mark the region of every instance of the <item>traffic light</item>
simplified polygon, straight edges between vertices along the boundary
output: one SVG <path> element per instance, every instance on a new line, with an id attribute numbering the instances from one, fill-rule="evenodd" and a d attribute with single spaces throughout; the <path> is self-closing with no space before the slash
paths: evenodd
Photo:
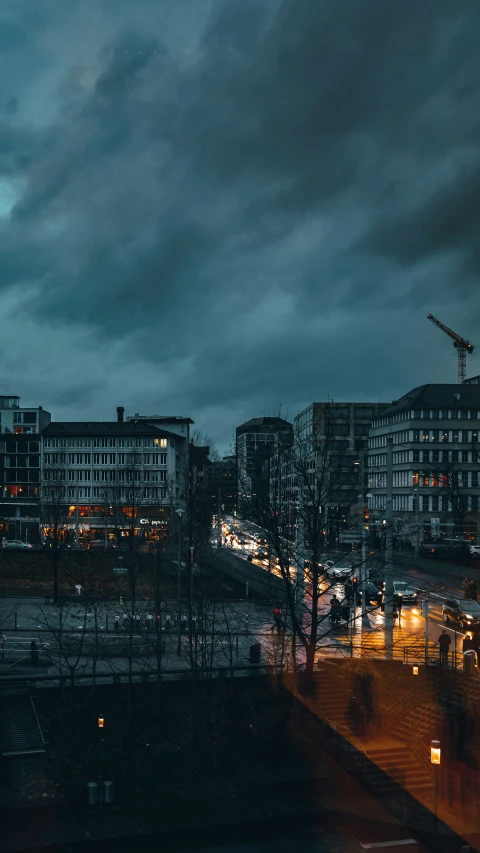
<path id="1" fill-rule="evenodd" d="M 369 519 L 369 511 L 368 507 L 365 507 L 364 512 L 364 519 L 365 523 L 368 523 Z"/>

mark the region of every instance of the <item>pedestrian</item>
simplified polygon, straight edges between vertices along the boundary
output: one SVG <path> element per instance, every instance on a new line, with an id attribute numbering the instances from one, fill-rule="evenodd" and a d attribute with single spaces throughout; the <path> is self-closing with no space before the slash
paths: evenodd
<path id="1" fill-rule="evenodd" d="M 148 631 L 152 630 L 153 620 L 153 616 L 150 612 L 147 616 L 147 629 Z"/>
<path id="2" fill-rule="evenodd" d="M 341 618 L 347 623 L 349 622 L 350 618 L 350 607 L 349 600 L 345 599 L 341 608 Z"/>
<path id="3" fill-rule="evenodd" d="M 473 637 L 471 633 L 467 632 L 463 640 L 462 647 L 462 651 L 465 655 L 465 652 L 469 651 L 474 650 L 474 644 Z"/>
<path id="4" fill-rule="evenodd" d="M 117 614 L 114 619 L 114 629 L 117 633 L 119 629 L 120 619 L 119 615 Z"/>
<path id="5" fill-rule="evenodd" d="M 340 603 L 335 594 L 330 601 L 331 612 L 330 610 L 330 616 L 332 624 L 337 624 L 340 620 Z"/>
<path id="6" fill-rule="evenodd" d="M 402 596 L 399 594 L 395 594 L 394 597 L 394 610 L 396 610 L 398 614 L 399 623 L 400 622 L 402 609 L 403 602 L 402 600 Z"/>
<path id="7" fill-rule="evenodd" d="M 2 658 L 6 657 L 5 656 L 6 636 L 2 633 L 0 636 L 0 657 Z"/>
<path id="8" fill-rule="evenodd" d="M 348 603 L 352 600 L 353 596 L 353 586 L 352 581 L 349 577 L 345 583 L 344 588 L 345 593 L 345 597 Z"/>
<path id="9" fill-rule="evenodd" d="M 443 629 L 439 637 L 438 642 L 440 649 L 440 664 L 448 664 L 448 657 L 449 647 L 451 642 L 451 638 L 447 633 L 445 629 Z"/>
<path id="10" fill-rule="evenodd" d="M 121 594 L 119 600 L 120 607 L 123 607 L 123 598 Z"/>
<path id="11" fill-rule="evenodd" d="M 480 667 L 480 634 L 476 630 L 473 635 L 473 648 L 476 654 L 477 666 L 479 669 Z"/>
<path id="12" fill-rule="evenodd" d="M 170 631 L 171 629 L 171 616 L 168 614 L 165 619 L 165 627 L 166 631 Z"/>
<path id="13" fill-rule="evenodd" d="M 462 588 L 464 592 L 464 598 L 467 599 L 469 598 L 469 589 L 470 583 L 469 578 L 465 577 L 463 582 L 462 583 Z"/>
<path id="14" fill-rule="evenodd" d="M 31 653 L 30 651 L 31 662 L 34 667 L 38 666 L 39 659 L 38 648 L 36 643 L 34 639 L 31 642 Z"/>
<path id="15" fill-rule="evenodd" d="M 124 613 L 123 620 L 123 624 L 124 630 L 127 630 L 128 624 L 128 617 L 127 613 Z"/>

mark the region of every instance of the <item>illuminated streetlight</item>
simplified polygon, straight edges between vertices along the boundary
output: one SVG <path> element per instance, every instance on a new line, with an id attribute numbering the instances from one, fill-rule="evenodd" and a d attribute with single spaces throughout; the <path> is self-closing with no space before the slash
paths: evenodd
<path id="1" fill-rule="evenodd" d="M 99 715 L 98 718 L 97 722 L 98 726 L 99 729 L 103 729 L 105 724 L 105 721 L 103 715 Z"/>
<path id="2" fill-rule="evenodd" d="M 431 763 L 435 765 L 440 765 L 441 761 L 441 756 L 440 741 L 436 740 L 431 740 Z"/>

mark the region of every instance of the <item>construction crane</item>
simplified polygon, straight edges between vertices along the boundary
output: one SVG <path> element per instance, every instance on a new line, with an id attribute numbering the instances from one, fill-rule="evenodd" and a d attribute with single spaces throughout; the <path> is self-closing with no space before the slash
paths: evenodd
<path id="1" fill-rule="evenodd" d="M 454 346 L 458 352 L 458 383 L 460 384 L 464 382 L 466 378 L 466 353 L 473 353 L 474 347 L 469 341 L 464 339 L 442 323 L 431 314 L 426 317 L 430 320 L 444 332 L 454 341 Z"/>

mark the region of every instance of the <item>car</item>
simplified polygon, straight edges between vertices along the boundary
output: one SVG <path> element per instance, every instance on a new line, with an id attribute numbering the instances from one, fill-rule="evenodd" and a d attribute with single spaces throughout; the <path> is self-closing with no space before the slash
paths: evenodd
<path id="1" fill-rule="evenodd" d="M 383 593 L 374 583 L 370 581 L 366 581 L 365 584 L 366 600 L 367 604 L 381 604 L 383 597 Z M 358 605 L 362 603 L 362 598 L 363 598 L 361 586 L 358 585 L 356 595 Z"/>
<path id="2" fill-rule="evenodd" d="M 333 565 L 328 565 L 326 570 L 327 576 L 335 580 L 340 580 L 348 578 L 352 572 L 352 566 L 344 564 L 340 565 L 331 564 Z"/>
<path id="3" fill-rule="evenodd" d="M 402 600 L 402 604 L 417 604 L 418 600 L 417 592 L 414 588 L 404 581 L 393 580 L 393 589 L 394 595 L 401 596 Z"/>
<path id="4" fill-rule="evenodd" d="M 480 545 L 471 545 L 469 551 L 470 549 L 470 554 L 475 557 L 480 557 Z"/>
<path id="5" fill-rule="evenodd" d="M 473 600 L 450 599 L 445 601 L 443 608 L 443 616 L 445 624 L 453 623 L 464 629 L 480 629 L 480 604 Z"/>
<path id="6" fill-rule="evenodd" d="M 3 547 L 8 550 L 29 550 L 33 547 L 30 543 L 24 542 L 20 540 L 6 540 Z"/>
<path id="7" fill-rule="evenodd" d="M 87 549 L 90 550 L 104 550 L 106 549 L 105 542 L 104 540 L 90 540 L 92 541 L 88 542 Z"/>

